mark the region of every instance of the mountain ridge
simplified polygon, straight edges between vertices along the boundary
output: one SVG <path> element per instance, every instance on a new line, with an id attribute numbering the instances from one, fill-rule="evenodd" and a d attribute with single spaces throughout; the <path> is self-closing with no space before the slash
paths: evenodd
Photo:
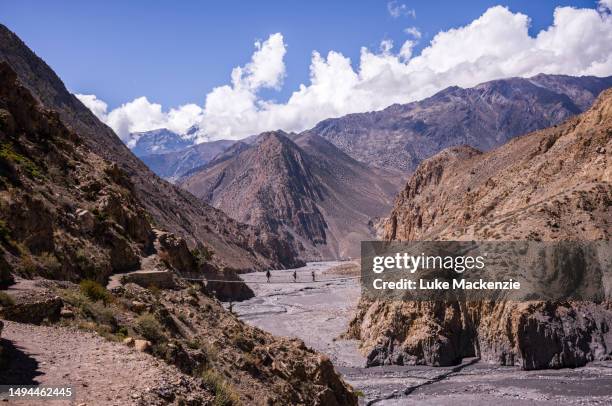
<path id="1" fill-rule="evenodd" d="M 447 147 L 466 144 L 485 151 L 500 145 L 513 137 L 560 123 L 566 119 L 585 110 L 602 90 L 612 86 L 612 76 L 602 78 L 539 74 L 531 78 L 516 77 L 485 82 L 471 88 L 449 87 L 423 100 L 405 104 L 395 104 L 379 111 L 351 114 L 337 118 L 324 120 L 305 132 L 320 135 L 357 160 L 377 167 L 401 170 L 410 174 L 422 160 Z"/>

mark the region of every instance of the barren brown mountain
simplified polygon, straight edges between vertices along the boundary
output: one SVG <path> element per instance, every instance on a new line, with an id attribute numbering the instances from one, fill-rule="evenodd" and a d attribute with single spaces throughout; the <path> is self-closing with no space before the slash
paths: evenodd
<path id="1" fill-rule="evenodd" d="M 369 167 L 349 157 L 330 143 L 315 135 L 290 135 L 279 131 L 261 134 L 252 147 L 242 143 L 240 148 L 230 149 L 216 160 L 190 173 L 179 184 L 187 190 L 225 212 L 239 221 L 262 227 L 276 233 L 286 235 L 288 239 L 296 242 L 304 258 L 333 258 L 359 255 L 359 241 L 374 238 L 371 220 L 388 212 L 394 195 L 398 189 L 399 179 L 396 173 Z"/>
<path id="2" fill-rule="evenodd" d="M 450 87 L 424 100 L 401 105 L 396 104 L 380 111 L 352 114 L 323 121 L 307 132 L 319 135 L 332 143 L 352 157 L 369 165 L 412 172 L 421 161 L 451 146 L 469 145 L 483 151 L 499 146 L 514 137 L 561 123 L 566 119 L 587 109 L 601 91 L 612 86 L 612 77 L 577 77 L 541 74 L 530 78 L 510 78 L 491 81 L 469 88 Z"/>
<path id="3" fill-rule="evenodd" d="M 423 162 L 415 172 L 398 198 L 384 229 L 386 238 L 392 240 L 609 240 L 612 234 L 612 164 L 612 89 L 603 92 L 589 111 L 562 124 L 514 139 L 497 149 L 484 154 L 470 147 L 457 147 L 446 150 Z M 599 304 L 580 302 L 467 303 L 362 301 L 357 315 L 351 325 L 349 334 L 360 339 L 371 364 L 396 363 L 453 364 L 465 357 L 478 356 L 486 361 L 503 365 L 519 365 L 527 369 L 581 366 L 592 360 L 605 359 L 612 354 L 612 313 L 607 302 Z"/>
<path id="4" fill-rule="evenodd" d="M 16 73 L 20 81 L 42 105 L 56 111 L 66 126 L 78 134 L 91 151 L 105 159 L 114 162 L 123 171 L 134 186 L 134 191 L 155 223 L 160 227 L 183 237 L 192 248 L 199 242 L 205 242 L 215 252 L 217 260 L 234 269 L 243 270 L 261 269 L 269 267 L 290 267 L 298 264 L 291 246 L 269 233 L 235 221 L 188 193 L 159 178 L 134 156 L 109 127 L 100 122 L 75 96 L 68 92 L 59 77 L 14 34 L 4 26 L 0 24 L 0 61 L 5 61 Z"/>

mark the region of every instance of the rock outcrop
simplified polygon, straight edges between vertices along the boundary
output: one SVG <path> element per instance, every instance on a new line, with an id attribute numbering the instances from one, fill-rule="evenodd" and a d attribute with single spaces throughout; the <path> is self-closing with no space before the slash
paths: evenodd
<path id="1" fill-rule="evenodd" d="M 384 226 L 386 239 L 403 241 L 418 240 L 610 240 L 612 229 L 610 210 L 612 203 L 612 166 L 610 162 L 612 147 L 612 90 L 604 91 L 589 111 L 560 125 L 514 139 L 498 149 L 484 154 L 470 147 L 451 148 L 423 162 L 415 172 L 398 198 L 390 217 Z M 612 354 L 612 310 L 607 296 L 602 303 L 568 301 L 548 302 L 411 302 L 362 301 L 348 334 L 361 340 L 363 349 L 367 352 L 370 365 L 404 364 L 452 365 L 466 357 L 477 356 L 488 362 L 504 365 L 518 365 L 526 369 L 573 367 L 584 365 L 587 361 L 608 359 Z"/>

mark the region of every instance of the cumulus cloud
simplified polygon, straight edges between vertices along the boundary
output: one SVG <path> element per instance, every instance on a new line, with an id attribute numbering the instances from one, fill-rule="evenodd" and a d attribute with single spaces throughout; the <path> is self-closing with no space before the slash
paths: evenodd
<path id="1" fill-rule="evenodd" d="M 90 95 L 81 99 L 121 135 L 129 131 L 151 129 L 160 125 L 176 130 L 189 127 L 188 122 L 199 124 L 198 141 L 223 138 L 238 139 L 267 130 L 301 131 L 315 125 L 319 120 L 351 113 L 381 109 L 393 103 L 405 103 L 427 97 L 446 87 L 454 85 L 469 87 L 488 80 L 516 76 L 529 77 L 539 73 L 604 76 L 612 74 L 612 16 L 606 0 L 599 3 L 597 9 L 579 9 L 561 6 L 555 10 L 552 25 L 533 36 L 529 36 L 530 17 L 499 6 L 490 8 L 470 24 L 438 33 L 418 55 L 414 55 L 414 47 L 418 39 L 418 30 L 407 33 L 411 36 L 395 52 L 392 40 L 383 40 L 377 50 L 362 48 L 356 65 L 340 52 L 331 51 L 325 55 L 315 51 L 311 55 L 309 83 L 300 85 L 284 104 L 264 99 L 258 93 L 263 88 L 280 88 L 286 73 L 283 59 L 287 48 L 281 34 L 271 35 L 266 41 L 256 44 L 252 58 L 248 63 L 233 70 L 230 83 L 213 89 L 207 96 L 203 108 L 190 104 L 164 113 L 160 105 L 151 103 L 145 98 L 139 98 L 116 109 L 107 114 L 103 102 Z"/>
<path id="2" fill-rule="evenodd" d="M 402 16 L 409 16 L 416 19 L 416 13 L 414 9 L 411 9 L 406 5 L 395 0 L 387 3 L 387 9 L 390 16 L 394 18 L 398 18 Z"/>
<path id="3" fill-rule="evenodd" d="M 75 96 L 101 120 L 110 126 L 126 144 L 133 147 L 139 136 L 131 133 L 163 128 L 182 134 L 195 123 L 201 121 L 203 109 L 195 104 L 187 104 L 177 108 L 173 108 L 166 112 L 162 110 L 162 106 L 156 103 L 152 103 L 145 97 L 139 97 L 107 113 L 107 104 L 93 95 L 76 94 Z"/>
<path id="4" fill-rule="evenodd" d="M 107 111 L 108 105 L 103 101 L 97 98 L 96 95 L 86 94 L 75 94 L 76 97 L 87 107 L 91 110 L 93 114 L 97 116 L 101 121 L 106 121 L 107 117 Z"/>

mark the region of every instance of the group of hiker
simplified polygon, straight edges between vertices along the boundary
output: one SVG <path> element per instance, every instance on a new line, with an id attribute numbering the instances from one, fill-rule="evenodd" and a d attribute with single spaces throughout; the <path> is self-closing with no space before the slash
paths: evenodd
<path id="1" fill-rule="evenodd" d="M 271 281 L 271 276 L 272 276 L 270 271 L 269 269 L 266 273 L 267 282 L 270 283 Z M 297 272 L 295 269 L 293 272 L 293 281 L 296 282 L 297 282 Z M 316 282 L 316 278 L 314 270 L 312 271 L 311 272 L 312 282 Z"/>

